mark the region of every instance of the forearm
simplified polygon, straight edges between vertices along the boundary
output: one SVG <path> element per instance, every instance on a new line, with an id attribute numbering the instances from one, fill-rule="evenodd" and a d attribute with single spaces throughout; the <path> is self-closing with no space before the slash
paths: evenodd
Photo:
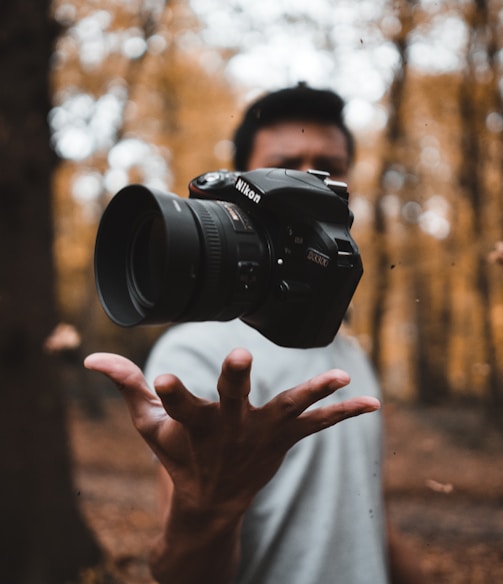
<path id="1" fill-rule="evenodd" d="M 199 584 L 203 582 L 217 582 L 221 584 L 230 584 L 238 568 L 240 556 L 240 538 L 242 522 L 242 516 L 217 514 L 213 512 L 177 511 L 172 509 L 169 513 L 162 534 L 155 544 L 151 554 L 150 563 L 152 574 L 160 584 Z"/>

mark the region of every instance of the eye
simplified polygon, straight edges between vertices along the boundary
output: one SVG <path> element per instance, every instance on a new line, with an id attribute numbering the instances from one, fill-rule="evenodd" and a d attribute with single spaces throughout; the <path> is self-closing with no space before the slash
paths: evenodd
<path id="1" fill-rule="evenodd" d="M 326 169 L 328 170 L 326 171 L 330 173 L 331 178 L 336 180 L 345 181 L 347 177 L 348 173 L 347 169 L 343 169 L 337 168 L 338 169 L 330 168 Z"/>

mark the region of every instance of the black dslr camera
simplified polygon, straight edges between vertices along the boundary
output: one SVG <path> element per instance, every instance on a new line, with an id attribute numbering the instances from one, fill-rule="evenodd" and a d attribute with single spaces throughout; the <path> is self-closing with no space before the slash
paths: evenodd
<path id="1" fill-rule="evenodd" d="M 329 180 L 328 174 L 320 171 L 303 172 L 285 169 L 259 169 L 241 173 L 222 171 L 206 173 L 194 179 L 189 186 L 189 200 L 138 185 L 125 186 L 111 201 L 100 222 L 95 249 L 95 271 L 99 298 L 108 316 L 117 324 L 123 326 L 195 321 L 224 321 L 239 318 L 278 345 L 304 348 L 328 345 L 338 330 L 363 271 L 358 249 L 350 234 L 353 216 L 349 208 L 346 184 Z"/>

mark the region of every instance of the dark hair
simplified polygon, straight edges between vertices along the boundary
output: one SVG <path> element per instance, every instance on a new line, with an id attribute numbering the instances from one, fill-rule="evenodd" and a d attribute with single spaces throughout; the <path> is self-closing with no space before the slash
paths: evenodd
<path id="1" fill-rule="evenodd" d="M 332 91 L 311 88 L 301 82 L 296 86 L 267 94 L 251 104 L 245 112 L 241 123 L 236 130 L 233 138 L 234 148 L 234 166 L 236 170 L 244 171 L 248 169 L 248 162 L 252 152 L 255 136 L 260 129 L 271 126 L 279 122 L 296 121 L 306 121 L 334 125 L 338 127 L 346 137 L 350 161 L 354 156 L 354 139 L 344 121 L 343 116 L 344 101 L 339 95 Z"/>

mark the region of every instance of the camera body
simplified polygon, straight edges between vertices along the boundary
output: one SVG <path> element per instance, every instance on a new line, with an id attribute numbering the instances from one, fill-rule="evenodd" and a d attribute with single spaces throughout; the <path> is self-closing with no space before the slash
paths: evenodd
<path id="1" fill-rule="evenodd" d="M 242 173 L 222 171 L 204 173 L 189 183 L 189 200 L 136 185 L 125 187 L 114 197 L 104 213 L 98 232 L 95 254 L 95 269 L 98 292 L 105 311 L 118 324 L 124 326 L 173 322 L 240 319 L 280 346 L 304 348 L 324 346 L 332 341 L 340 326 L 363 271 L 358 247 L 350 235 L 353 216 L 348 207 L 348 193 L 345 183 L 332 181 L 325 172 L 267 168 Z"/>

